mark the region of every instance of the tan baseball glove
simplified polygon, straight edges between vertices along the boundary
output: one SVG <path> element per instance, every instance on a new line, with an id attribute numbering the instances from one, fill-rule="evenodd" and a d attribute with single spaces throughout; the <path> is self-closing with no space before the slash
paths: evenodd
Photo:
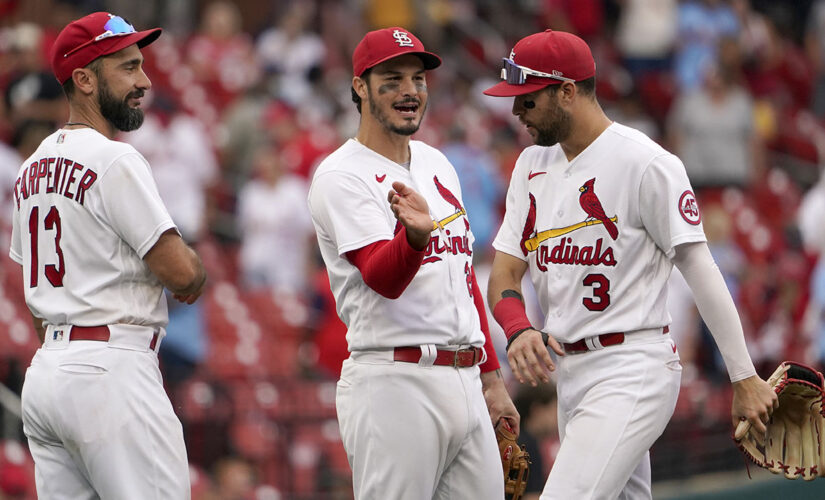
<path id="1" fill-rule="evenodd" d="M 505 419 L 501 419 L 499 423 L 496 427 L 496 436 L 498 443 L 502 462 L 505 488 L 505 494 L 511 500 L 519 500 L 524 493 L 529 475 L 530 457 L 525 448 L 517 443 L 516 437 L 511 428 Z"/>
<path id="2" fill-rule="evenodd" d="M 825 386 L 822 373 L 810 367 L 794 362 L 786 361 L 781 363 L 767 381 L 778 395 L 779 404 L 767 426 L 767 432 L 763 435 L 752 428 L 749 422 L 743 421 L 736 428 L 734 439 L 741 451 L 754 463 L 776 474 L 784 474 L 786 478 L 812 480 L 818 477 L 825 477 L 825 412 L 823 405 Z"/>

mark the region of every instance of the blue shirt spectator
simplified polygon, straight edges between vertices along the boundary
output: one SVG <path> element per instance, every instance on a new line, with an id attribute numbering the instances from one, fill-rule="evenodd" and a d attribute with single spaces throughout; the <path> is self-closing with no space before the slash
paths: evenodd
<path id="1" fill-rule="evenodd" d="M 458 140 L 453 140 L 440 148 L 455 168 L 460 180 L 462 188 L 462 196 L 475 240 L 473 247 L 475 252 L 483 252 L 489 249 L 493 238 L 501 223 L 501 216 L 497 205 L 504 198 L 505 188 L 494 159 L 489 153 L 465 142 Z"/>
<path id="2" fill-rule="evenodd" d="M 678 23 L 677 46 L 674 61 L 674 69 L 677 85 L 682 91 L 695 89 L 701 85 L 706 66 L 716 61 L 718 41 L 725 36 L 736 37 L 740 28 L 738 19 L 733 9 L 723 0 L 689 0 L 680 5 L 678 11 Z"/>

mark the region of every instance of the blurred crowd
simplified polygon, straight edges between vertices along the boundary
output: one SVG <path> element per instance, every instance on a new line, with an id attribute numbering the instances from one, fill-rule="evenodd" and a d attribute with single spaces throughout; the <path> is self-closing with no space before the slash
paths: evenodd
<path id="1" fill-rule="evenodd" d="M 334 408 L 335 381 L 346 353 L 345 328 L 337 317 L 305 203 L 313 166 L 356 132 L 359 116 L 350 98 L 352 49 L 367 30 L 389 26 L 407 27 L 445 60 L 443 66 L 427 75 L 430 105 L 417 138 L 441 149 L 457 169 L 475 238 L 474 259 L 483 288 L 512 166 L 530 138 L 510 113 L 510 101 L 485 97 L 480 91 L 497 81 L 501 61 L 520 37 L 548 28 L 575 32 L 591 45 L 597 64 L 597 94 L 610 118 L 643 131 L 682 158 L 697 195 L 710 247 L 737 303 L 753 359 L 763 377 L 780 361 L 791 358 L 825 368 L 825 258 L 825 183 L 819 169 L 825 162 L 825 0 L 267 0 L 145 0 L 7 0 L 0 3 L 0 249 L 8 248 L 11 209 L 10 194 L 18 168 L 43 138 L 67 120 L 67 104 L 48 64 L 48 48 L 63 25 L 92 11 L 107 10 L 127 18 L 139 29 L 163 26 L 164 36 L 143 51 L 151 83 L 143 128 L 119 138 L 134 145 L 149 160 L 162 197 L 183 236 L 199 250 L 210 276 L 209 292 L 194 306 L 170 306 L 170 326 L 160 353 L 166 384 L 186 431 L 195 499 L 350 498 L 347 461 L 337 436 Z M 729 387 L 725 370 L 683 280 L 675 270 L 670 289 L 672 327 L 685 368 L 682 394 L 675 417 L 693 438 L 724 429 L 714 446 L 734 449 L 727 439 Z M 0 381 L 19 394 L 25 368 L 37 344 L 22 297 L 21 273 L 3 249 L 0 254 Z M 7 436 L 0 462 L 19 466 L 21 481 L 0 480 L 0 498 L 32 498 L 21 435 Z M 683 445 L 667 433 L 653 451 L 654 478 L 702 471 L 700 463 L 671 463 L 666 450 Z M 552 463 L 553 432 L 540 432 L 545 469 Z M 493 332 L 501 358 L 505 360 L 503 333 Z M 542 315 L 534 303 L 528 310 L 536 325 Z"/>

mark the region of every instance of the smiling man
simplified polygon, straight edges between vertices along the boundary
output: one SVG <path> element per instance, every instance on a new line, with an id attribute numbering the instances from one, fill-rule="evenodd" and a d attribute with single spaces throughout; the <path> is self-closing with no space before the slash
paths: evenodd
<path id="1" fill-rule="evenodd" d="M 180 301 L 192 304 L 202 292 L 207 277 L 198 256 L 181 238 L 159 196 L 148 163 L 132 146 L 112 139 L 117 132 L 137 129 L 144 119 L 140 100 L 152 85 L 143 70 L 141 49 L 161 35 L 160 28 L 137 32 L 125 19 L 101 11 L 72 22 L 60 32 L 51 50 L 52 70 L 68 96 L 70 115 L 67 124 L 45 139 L 21 167 L 14 187 L 13 230 L 9 256 L 22 266 L 25 298 L 42 344 L 27 371 L 22 393 L 23 425 L 35 463 L 37 493 L 39 499 L 189 499 L 190 495 L 187 458 L 182 429 L 163 387 L 156 354 L 164 336 L 168 317 L 164 286 Z"/>
<path id="2" fill-rule="evenodd" d="M 308 201 L 339 314 L 346 326 L 350 357 L 344 362 L 337 390 L 336 405 L 342 437 L 353 472 L 354 493 L 357 499 L 388 498 L 406 500 L 433 498 L 500 500 L 504 495 L 502 471 L 493 424 L 504 418 L 518 431 L 519 417 L 503 383 L 487 326 L 484 305 L 472 267 L 473 240 L 456 172 L 443 154 L 410 136 L 418 130 L 429 100 L 425 71 L 438 67 L 442 60 L 426 50 L 416 37 L 400 27 L 368 32 L 353 52 L 352 96 L 362 117 L 357 135 L 320 163 L 314 175 Z"/>

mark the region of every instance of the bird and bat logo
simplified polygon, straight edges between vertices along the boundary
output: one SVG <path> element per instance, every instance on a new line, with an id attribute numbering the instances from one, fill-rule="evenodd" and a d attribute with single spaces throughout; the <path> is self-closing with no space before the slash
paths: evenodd
<path id="1" fill-rule="evenodd" d="M 452 214 L 438 221 L 433 220 L 433 231 L 440 228 L 443 229 L 446 225 L 460 217 L 466 215 L 466 211 L 454 194 L 439 181 L 437 176 L 433 176 L 433 181 L 440 196 L 455 208 L 455 212 Z M 465 224 L 467 224 L 465 217 Z"/>
<path id="2" fill-rule="evenodd" d="M 608 217 L 594 189 L 596 179 L 592 178 L 584 183 L 580 188 L 579 203 L 586 216 L 582 221 L 564 227 L 547 229 L 542 231 L 536 231 L 536 200 L 533 194 L 529 193 L 529 206 L 520 244 L 522 252 L 526 256 L 540 248 L 542 243 L 552 238 L 556 238 L 589 226 L 601 225 L 613 241 L 619 237 L 619 231 L 617 226 L 618 216 Z M 595 264 L 616 265 L 612 250 L 609 246 L 602 252 L 603 238 L 599 238 L 595 247 L 583 247 L 579 248 L 572 245 L 568 246 L 568 241 L 573 242 L 571 238 L 562 238 L 561 242 L 551 253 L 540 260 L 550 262 L 591 265 Z"/>
<path id="3" fill-rule="evenodd" d="M 425 251 L 424 264 L 441 260 L 440 254 L 447 253 L 456 255 L 461 254 L 472 256 L 472 251 L 467 234 L 470 228 L 465 209 L 457 197 L 435 175 L 432 179 L 439 195 L 455 209 L 453 213 L 439 220 L 433 220 L 433 232 L 440 229 L 439 233 L 432 235 Z M 465 230 L 463 234 L 452 234 L 446 226 L 460 218 L 464 221 Z M 403 228 L 399 220 L 395 225 L 394 235 Z"/>

